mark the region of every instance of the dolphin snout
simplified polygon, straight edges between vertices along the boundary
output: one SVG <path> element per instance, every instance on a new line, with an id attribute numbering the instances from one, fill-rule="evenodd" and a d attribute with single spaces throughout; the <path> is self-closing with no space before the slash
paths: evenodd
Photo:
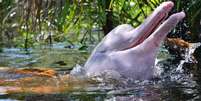
<path id="1" fill-rule="evenodd" d="M 156 15 L 157 16 L 158 16 L 158 20 L 160 19 L 164 20 L 168 15 L 168 14 L 172 9 L 174 5 L 175 4 L 171 1 L 166 1 L 168 2 L 164 2 L 157 8 L 159 9 L 155 11 L 158 11 Z M 156 18 L 157 18 L 157 17 L 156 17 Z"/>
<path id="2" fill-rule="evenodd" d="M 173 14 L 173 18 L 174 16 L 177 20 L 178 21 L 179 21 L 185 17 L 185 13 L 183 11 L 175 14 Z"/>
<path id="3" fill-rule="evenodd" d="M 174 5 L 175 4 L 171 1 L 166 1 L 168 2 L 164 2 L 161 4 L 164 10 L 169 12 L 173 7 Z"/>
<path id="4" fill-rule="evenodd" d="M 169 21 L 167 22 L 168 24 L 166 25 L 172 26 L 176 26 L 176 24 L 180 21 L 186 16 L 184 12 L 182 11 L 183 12 L 176 13 L 172 15 L 169 17 Z"/>

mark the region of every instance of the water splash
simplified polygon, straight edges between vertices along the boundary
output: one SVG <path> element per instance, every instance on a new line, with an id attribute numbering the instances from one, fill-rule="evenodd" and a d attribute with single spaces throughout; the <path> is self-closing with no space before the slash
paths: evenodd
<path id="1" fill-rule="evenodd" d="M 196 48 L 198 48 L 201 44 L 201 43 L 192 43 L 190 47 L 185 50 L 184 60 L 181 60 L 179 65 L 178 66 L 176 70 L 176 72 L 182 73 L 183 72 L 183 68 L 182 68 L 185 62 L 186 64 L 187 62 L 190 63 L 197 63 L 197 62 L 192 55 L 193 55 L 194 52 Z"/>
<path id="2" fill-rule="evenodd" d="M 76 66 L 71 70 L 70 74 L 74 76 L 81 77 L 84 75 L 85 75 L 85 71 L 83 67 L 78 64 L 76 64 Z"/>

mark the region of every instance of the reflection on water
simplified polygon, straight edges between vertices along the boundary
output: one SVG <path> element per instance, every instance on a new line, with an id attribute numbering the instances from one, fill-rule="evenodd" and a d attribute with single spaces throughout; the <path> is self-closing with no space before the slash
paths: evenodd
<path id="1" fill-rule="evenodd" d="M 142 81 L 124 80 L 117 82 L 96 82 L 92 80 L 86 79 L 81 79 L 73 77 L 68 74 L 71 69 L 78 64 L 83 64 L 86 60 L 88 56 L 87 52 L 83 52 L 72 49 L 65 49 L 58 45 L 54 45 L 59 47 L 50 48 L 52 49 L 46 48 L 30 49 L 29 53 L 26 52 L 19 49 L 4 49 L 2 53 L 0 53 L 0 66 L 3 68 L 0 68 L 0 101 L 18 101 L 22 100 L 31 101 L 184 101 L 188 100 L 190 101 L 201 100 L 201 96 L 200 87 L 201 89 L 200 79 L 194 76 L 192 72 L 185 71 L 184 67 L 183 65 L 189 61 L 185 61 L 182 66 L 180 60 L 169 54 L 167 50 L 161 47 L 160 53 L 157 60 L 157 67 L 161 71 L 160 78 L 150 81 Z M 178 72 L 178 67 L 183 71 Z"/>
<path id="2" fill-rule="evenodd" d="M 20 67 L 18 68 L 27 67 L 42 67 L 40 66 L 47 67 L 57 67 L 61 68 L 62 67 L 67 68 L 71 68 L 77 64 L 83 64 L 86 59 L 88 55 L 86 52 L 78 51 L 71 49 L 69 49 L 61 48 L 60 43 L 57 47 L 51 48 L 44 48 L 30 49 L 28 52 L 26 51 L 14 48 L 5 49 L 4 48 L 2 53 L 0 53 L 0 66 L 9 67 Z"/>

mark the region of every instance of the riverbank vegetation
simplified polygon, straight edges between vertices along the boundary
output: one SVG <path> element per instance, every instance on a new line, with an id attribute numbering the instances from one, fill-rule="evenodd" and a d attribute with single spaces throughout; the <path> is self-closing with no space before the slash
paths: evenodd
<path id="1" fill-rule="evenodd" d="M 101 38 L 117 25 L 122 24 L 128 23 L 135 27 L 142 23 L 145 18 L 164 0 L 100 0 L 0 0 L 0 40 L 0 47 L 18 47 L 28 49 L 42 44 L 49 45 L 59 42 L 66 42 L 68 47 L 72 45 L 86 46 L 90 44 L 95 44 L 101 40 Z M 187 13 L 187 17 L 173 32 L 169 37 L 180 37 L 191 42 L 196 42 L 201 39 L 200 34 L 200 25 L 201 7 L 200 9 L 201 1 L 199 0 L 188 0 L 184 1 L 180 0 L 173 0 L 176 5 L 172 13 L 183 10 Z"/>

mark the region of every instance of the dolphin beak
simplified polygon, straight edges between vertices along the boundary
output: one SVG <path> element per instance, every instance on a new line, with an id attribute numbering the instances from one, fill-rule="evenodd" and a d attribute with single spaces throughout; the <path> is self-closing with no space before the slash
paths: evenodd
<path id="1" fill-rule="evenodd" d="M 143 42 L 144 40 L 150 36 L 153 31 L 154 33 L 155 28 L 156 30 L 158 26 L 166 19 L 169 12 L 170 12 L 174 5 L 174 3 L 170 1 L 166 1 L 168 2 L 164 2 L 158 7 L 156 9 L 144 22 L 143 24 L 136 28 L 134 32 L 132 33 L 135 34 L 137 33 L 138 34 L 137 38 L 138 36 L 137 40 L 133 40 L 133 44 L 129 47 L 131 48 L 136 46 Z"/>
<path id="2" fill-rule="evenodd" d="M 160 44 L 165 38 L 171 29 L 173 29 L 179 21 L 180 21 L 186 16 L 184 12 L 182 11 L 177 13 L 176 13 L 172 15 L 165 21 L 164 22 L 164 23 L 159 26 L 148 38 L 143 41 L 142 46 L 150 49 L 155 49 L 160 46 Z"/>

